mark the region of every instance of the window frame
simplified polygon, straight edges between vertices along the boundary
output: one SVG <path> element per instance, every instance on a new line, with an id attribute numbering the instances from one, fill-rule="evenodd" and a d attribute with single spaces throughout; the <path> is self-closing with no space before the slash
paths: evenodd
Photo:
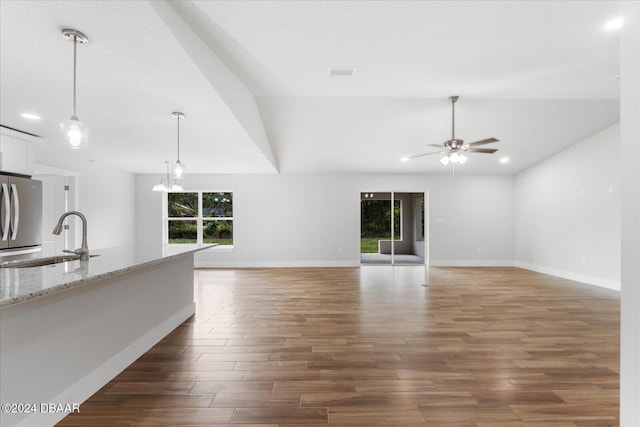
<path id="1" fill-rule="evenodd" d="M 228 217 L 203 217 L 203 193 L 231 193 L 232 212 L 233 212 L 234 194 L 233 190 L 185 190 L 183 191 L 169 191 L 164 193 L 163 202 L 163 208 L 162 243 L 170 247 L 198 246 L 210 243 L 204 243 L 204 223 L 207 221 L 218 220 L 230 221 L 233 229 L 234 223 L 234 216 Z M 198 209 L 197 217 L 169 217 L 169 194 L 182 194 L 197 193 Z M 196 221 L 197 230 L 196 243 L 169 243 L 169 221 L 195 221 Z M 234 238 L 232 234 L 232 245 L 222 245 L 218 244 L 214 249 L 232 251 L 234 247 Z"/>

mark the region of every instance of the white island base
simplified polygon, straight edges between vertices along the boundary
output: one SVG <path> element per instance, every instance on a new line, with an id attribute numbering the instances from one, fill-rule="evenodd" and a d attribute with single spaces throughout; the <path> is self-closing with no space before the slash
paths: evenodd
<path id="1" fill-rule="evenodd" d="M 17 404 L 16 413 L 7 413 L 5 406 L 0 417 L 0 426 L 42 426 L 53 425 L 74 409 L 82 411 L 82 403 L 175 328 L 195 313 L 193 282 L 193 252 L 99 279 L 89 283 L 3 307 L 0 311 L 0 366 L 1 372 L 0 399 L 2 404 Z"/>

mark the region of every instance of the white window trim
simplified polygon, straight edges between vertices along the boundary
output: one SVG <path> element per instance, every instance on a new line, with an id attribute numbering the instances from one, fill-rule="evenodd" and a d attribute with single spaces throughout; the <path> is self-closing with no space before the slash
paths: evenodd
<path id="1" fill-rule="evenodd" d="M 234 222 L 234 217 L 203 217 L 203 206 L 202 197 L 203 193 L 235 193 L 231 190 L 186 190 L 184 191 L 179 191 L 165 192 L 162 201 L 163 222 L 162 231 L 162 243 L 170 247 L 180 247 L 185 248 L 192 247 L 197 248 L 203 244 L 203 237 L 204 221 L 213 220 L 222 220 Z M 168 217 L 168 195 L 171 193 L 198 193 L 198 217 Z M 186 221 L 193 221 L 195 218 L 197 226 L 197 243 L 169 243 L 168 228 L 169 221 L 181 220 Z M 232 252 L 235 245 L 219 245 L 208 250 L 220 252 Z"/>

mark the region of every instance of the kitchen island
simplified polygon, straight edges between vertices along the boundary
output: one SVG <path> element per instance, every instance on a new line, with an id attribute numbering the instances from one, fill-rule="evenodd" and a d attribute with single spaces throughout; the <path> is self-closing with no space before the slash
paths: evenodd
<path id="1" fill-rule="evenodd" d="M 0 415 L 0 425 L 52 425 L 74 410 L 82 410 L 81 403 L 98 390 L 175 328 L 195 313 L 193 290 L 193 253 L 216 245 L 204 245 L 197 247 L 142 246 L 93 250 L 89 261 L 73 261 L 39 267 L 0 269 L 0 395 L 3 406 Z"/>

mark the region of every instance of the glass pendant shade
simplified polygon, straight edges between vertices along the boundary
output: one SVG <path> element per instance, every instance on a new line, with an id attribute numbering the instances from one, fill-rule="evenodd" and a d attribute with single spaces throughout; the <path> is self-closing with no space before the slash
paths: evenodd
<path id="1" fill-rule="evenodd" d="M 152 189 L 152 191 L 159 192 L 163 192 L 168 190 L 167 186 L 166 185 L 162 179 L 160 182 L 155 184 Z"/>
<path id="2" fill-rule="evenodd" d="M 173 177 L 175 180 L 179 180 L 183 178 L 185 174 L 186 170 L 186 165 L 179 160 L 177 160 L 174 166 L 173 171 Z"/>
<path id="3" fill-rule="evenodd" d="M 73 149 L 85 148 L 87 146 L 89 130 L 89 126 L 86 124 L 78 120 L 77 116 L 73 115 L 68 121 L 61 123 L 61 131 L 66 144 L 68 146 Z"/>
<path id="4" fill-rule="evenodd" d="M 440 161 L 443 165 L 447 166 L 449 163 L 456 164 L 463 164 L 467 161 L 468 157 L 464 155 L 457 152 L 453 152 L 453 153 L 447 155 L 441 158 Z"/>
<path id="5" fill-rule="evenodd" d="M 171 171 L 175 170 L 172 166 L 170 161 L 165 161 L 166 167 L 166 184 L 164 179 L 162 179 L 152 187 L 152 191 L 157 192 L 169 192 L 171 191 L 176 192 L 180 192 L 184 191 L 182 186 L 174 181 L 172 183 L 171 176 Z"/>

